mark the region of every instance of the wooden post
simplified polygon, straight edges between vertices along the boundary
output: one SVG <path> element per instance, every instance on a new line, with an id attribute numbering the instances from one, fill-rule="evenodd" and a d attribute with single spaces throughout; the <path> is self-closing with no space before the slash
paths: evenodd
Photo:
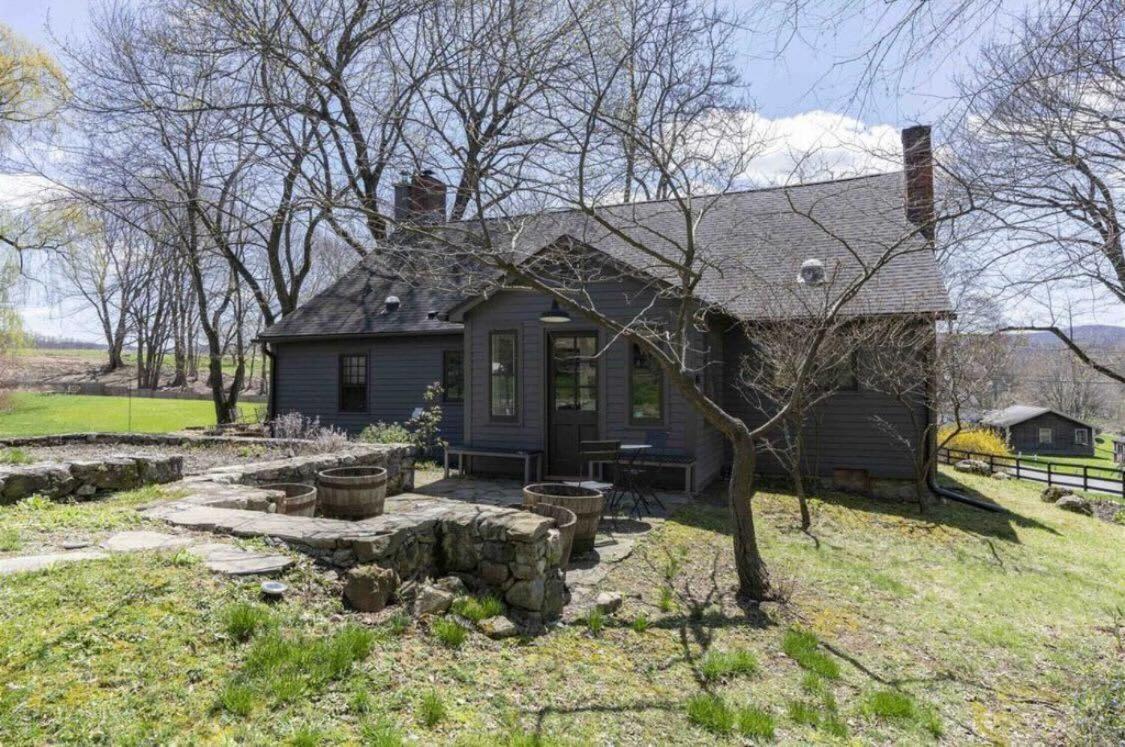
<path id="1" fill-rule="evenodd" d="M 1052 486 L 1052 463 L 1048 462 L 1047 465 L 1047 482 L 1048 486 Z"/>
<path id="2" fill-rule="evenodd" d="M 1088 483 L 1088 466 L 1083 465 L 1083 489 L 1087 491 L 1089 490 Z"/>

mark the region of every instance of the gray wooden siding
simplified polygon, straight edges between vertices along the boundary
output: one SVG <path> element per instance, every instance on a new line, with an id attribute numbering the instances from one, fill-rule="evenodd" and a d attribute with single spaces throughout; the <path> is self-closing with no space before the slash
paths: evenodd
<path id="1" fill-rule="evenodd" d="M 835 468 L 851 468 L 866 469 L 873 476 L 883 478 L 908 479 L 913 477 L 912 454 L 893 436 L 876 424 L 876 416 L 890 424 L 896 433 L 910 436 L 913 429 L 910 415 L 903 406 L 887 395 L 863 390 L 861 385 L 858 391 L 838 392 L 821 404 L 811 416 L 806 432 L 807 473 L 830 477 Z M 725 339 L 724 365 L 729 383 L 726 393 L 727 409 L 752 426 L 763 423 L 765 416 L 742 397 L 733 384 L 734 374 L 745 356 L 750 354 L 750 344 L 741 332 L 730 332 Z M 762 472 L 778 472 L 781 468 L 775 459 L 765 456 L 758 461 Z M 924 405 L 920 402 L 916 406 L 917 422 L 924 423 Z M 912 437 L 916 444 L 920 439 L 921 434 L 914 430 Z"/>
<path id="2" fill-rule="evenodd" d="M 1011 448 L 1018 453 L 1029 454 L 1083 456 L 1094 456 L 1094 435 L 1089 427 L 1052 413 L 1048 412 L 1027 421 L 1009 427 L 1008 441 Z M 1052 429 L 1054 442 L 1050 445 L 1039 444 L 1039 431 L 1040 427 Z M 1084 429 L 1087 433 L 1087 445 L 1074 444 L 1074 433 L 1075 429 Z"/>
<path id="3" fill-rule="evenodd" d="M 405 422 L 411 415 L 412 411 L 423 403 L 422 396 L 427 386 L 442 379 L 442 351 L 462 348 L 461 335 L 420 336 L 373 338 L 350 341 L 285 342 L 276 344 L 277 362 L 276 404 L 278 413 L 299 412 L 309 417 L 319 417 L 322 425 L 339 427 L 355 435 L 369 424 L 377 422 Z M 339 356 L 346 353 L 368 353 L 368 411 L 363 413 L 339 412 L 337 399 Z M 442 437 L 456 443 L 461 443 L 463 429 L 463 406 L 455 403 L 443 403 Z"/>
<path id="4" fill-rule="evenodd" d="M 596 329 L 594 325 L 579 318 L 567 324 L 541 324 L 537 317 L 551 304 L 543 295 L 529 292 L 510 291 L 500 293 L 468 314 L 465 323 L 467 355 L 470 371 L 467 437 L 474 445 L 504 448 L 547 448 L 545 387 L 546 383 L 546 333 Z M 665 382 L 664 425 L 634 426 L 628 423 L 628 346 L 623 342 L 614 342 L 603 354 L 599 364 L 600 392 L 599 437 L 630 442 L 651 442 L 663 435 L 665 449 L 690 451 L 690 432 L 694 429 L 696 416 L 688 403 Z M 519 389 L 519 417 L 516 423 L 494 423 L 489 418 L 488 379 L 489 332 L 517 329 L 520 349 Z M 635 288 L 609 284 L 588 289 L 600 312 L 622 319 L 630 318 L 637 305 Z M 598 342 L 605 343 L 604 332 Z"/>

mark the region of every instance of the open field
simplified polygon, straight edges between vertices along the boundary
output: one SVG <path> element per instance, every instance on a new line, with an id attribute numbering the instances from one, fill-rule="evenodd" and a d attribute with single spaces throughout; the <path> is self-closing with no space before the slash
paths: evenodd
<path id="1" fill-rule="evenodd" d="M 964 486 L 1015 510 L 1015 515 L 989 514 L 951 503 L 922 517 L 912 508 L 847 496 L 813 501 L 813 537 L 799 532 L 793 497 L 772 491 L 756 498 L 761 547 L 788 602 L 746 612 L 731 599 L 734 576 L 723 507 L 693 504 L 648 537 L 601 585 L 626 594 L 618 614 L 564 627 L 536 640 L 494 642 L 471 631 L 461 643 L 449 619 L 428 623 L 343 612 L 338 581 L 317 572 L 304 560 L 284 578 L 293 589 L 287 600 L 269 608 L 257 602 L 256 582 L 216 578 L 183 553 L 127 555 L 3 579 L 0 598 L 0 743 L 87 742 L 357 743 L 559 744 L 744 742 L 751 737 L 786 743 L 917 743 L 1114 744 L 1125 735 L 1125 651 L 1124 527 L 1069 513 L 1037 500 L 1038 486 L 958 476 Z M 153 489 L 96 503 L 61 506 L 43 503 L 0 508 L 0 556 L 65 535 L 97 538 L 110 529 L 139 525 L 133 505 L 154 498 Z"/>
<path id="2" fill-rule="evenodd" d="M 0 412 L 0 436 L 22 436 L 84 431 L 125 432 L 162 432 L 179 430 L 189 426 L 204 426 L 215 424 L 214 408 L 211 401 L 69 395 L 17 391 L 9 394 L 10 408 Z M 264 405 L 248 404 L 242 407 L 244 414 L 251 418 L 256 408 Z"/>

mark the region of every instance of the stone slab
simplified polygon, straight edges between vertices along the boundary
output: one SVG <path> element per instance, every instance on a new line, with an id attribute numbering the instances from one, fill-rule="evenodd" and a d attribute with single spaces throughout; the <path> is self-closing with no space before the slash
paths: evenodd
<path id="1" fill-rule="evenodd" d="M 42 570 L 57 564 L 100 559 L 108 557 L 108 553 L 97 550 L 78 550 L 70 552 L 52 553 L 30 556 L 20 556 L 0 559 L 0 575 L 7 575 L 16 573 Z"/>
<path id="2" fill-rule="evenodd" d="M 215 572 L 233 576 L 254 575 L 270 575 L 282 572 L 295 563 L 293 559 L 283 555 L 244 550 L 233 546 L 221 543 L 208 543 L 190 548 L 189 552 L 201 558 L 209 569 Z"/>
<path id="3" fill-rule="evenodd" d="M 144 530 L 137 531 L 126 531 L 117 533 L 100 543 L 100 547 L 111 552 L 136 552 L 140 551 L 173 549 L 192 543 L 192 538 Z"/>

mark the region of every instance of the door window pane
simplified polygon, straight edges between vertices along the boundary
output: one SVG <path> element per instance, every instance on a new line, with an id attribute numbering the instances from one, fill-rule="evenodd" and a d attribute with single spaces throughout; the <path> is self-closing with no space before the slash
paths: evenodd
<path id="1" fill-rule="evenodd" d="M 663 420 L 663 378 L 662 369 L 635 343 L 630 345 L 631 350 L 630 373 L 630 421 L 635 424 L 658 423 Z"/>
<path id="2" fill-rule="evenodd" d="M 555 410 L 597 412 L 598 377 L 597 368 L 597 342 L 594 336 L 571 336 L 553 336 L 551 343 L 554 369 L 553 386 Z"/>
<path id="3" fill-rule="evenodd" d="M 463 350 L 449 350 L 443 352 L 443 400 L 448 403 L 459 403 L 463 401 Z"/>
<path id="4" fill-rule="evenodd" d="M 517 371 L 517 336 L 515 332 L 493 332 L 490 336 L 490 411 L 492 419 L 514 421 L 518 416 L 517 396 L 518 392 Z"/>

